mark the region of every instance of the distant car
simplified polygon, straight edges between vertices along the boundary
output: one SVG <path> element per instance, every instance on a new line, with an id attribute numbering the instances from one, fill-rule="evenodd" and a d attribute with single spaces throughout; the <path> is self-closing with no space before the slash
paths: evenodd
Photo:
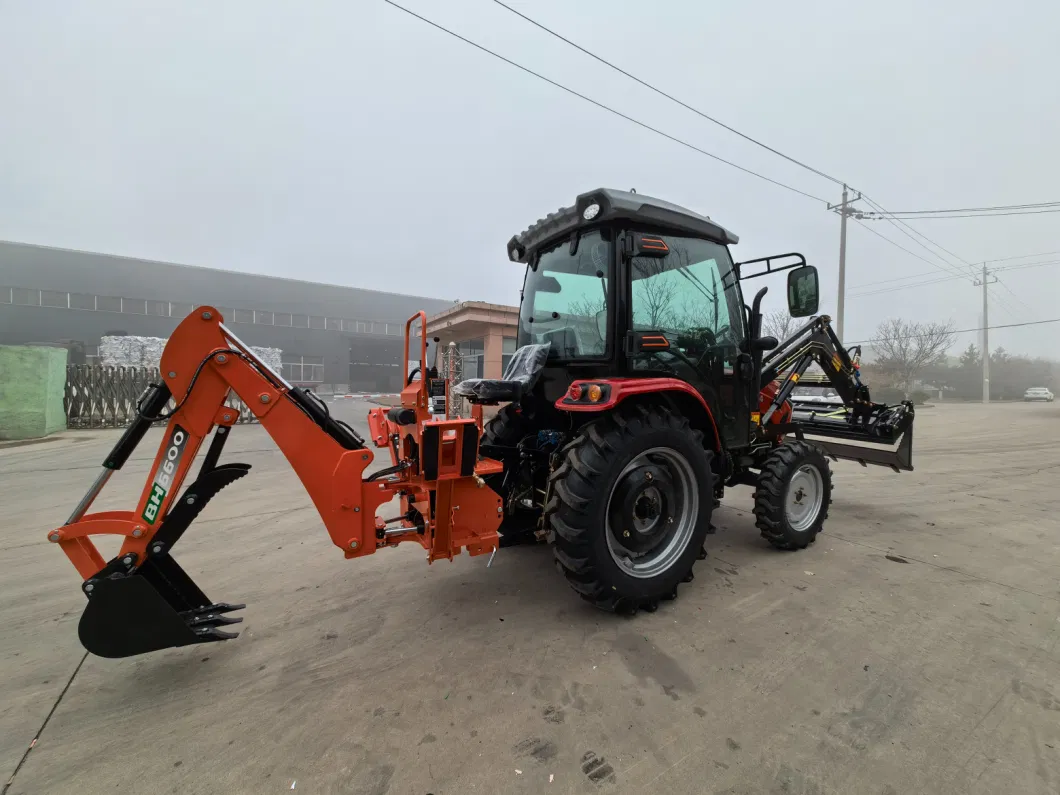
<path id="1" fill-rule="evenodd" d="M 808 386 L 801 386 L 796 388 L 792 391 L 791 398 L 792 402 L 803 404 L 818 404 L 843 406 L 843 400 L 834 389 L 830 387 Z"/>
<path id="2" fill-rule="evenodd" d="M 1025 391 L 1023 398 L 1024 402 L 1038 401 L 1053 402 L 1054 398 L 1054 394 L 1046 387 L 1032 387 Z"/>

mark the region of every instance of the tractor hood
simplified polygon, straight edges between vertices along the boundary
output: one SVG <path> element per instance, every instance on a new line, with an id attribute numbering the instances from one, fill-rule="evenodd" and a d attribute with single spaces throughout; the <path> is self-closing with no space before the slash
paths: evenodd
<path id="1" fill-rule="evenodd" d="M 623 220 L 647 225 L 671 232 L 706 238 L 722 244 L 730 245 L 738 243 L 738 237 L 709 218 L 667 201 L 631 192 L 601 188 L 578 196 L 574 206 L 562 208 L 540 220 L 521 233 L 512 237 L 507 246 L 509 259 L 514 262 L 526 263 L 530 254 L 543 245 L 568 236 L 575 230 L 617 220 Z"/>

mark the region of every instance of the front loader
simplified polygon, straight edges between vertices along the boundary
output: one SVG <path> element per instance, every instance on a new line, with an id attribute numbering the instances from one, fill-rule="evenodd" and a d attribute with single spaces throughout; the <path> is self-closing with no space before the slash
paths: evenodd
<path id="1" fill-rule="evenodd" d="M 232 391 L 249 407 L 300 477 L 336 546 L 352 559 L 407 541 L 421 544 L 429 562 L 533 540 L 550 543 L 559 569 L 577 594 L 601 609 L 617 612 L 651 611 L 691 579 L 711 528 L 711 514 L 727 487 L 752 486 L 756 525 L 772 547 L 794 551 L 812 543 L 827 517 L 832 487 L 828 460 L 844 459 L 911 470 L 912 404 L 874 404 L 858 373 L 858 352 L 845 351 L 825 316 L 817 316 L 817 273 L 798 253 L 734 263 L 728 249 L 738 238 L 709 218 L 662 200 L 604 188 L 585 194 L 510 240 L 508 258 L 526 267 L 519 317 L 519 347 L 502 379 L 439 383 L 427 358 L 427 317 L 420 312 L 405 324 L 405 361 L 417 346 L 419 366 L 408 378 L 398 407 L 369 412 L 370 442 L 389 451 L 390 465 L 369 473 L 374 456 L 357 432 L 330 416 L 326 405 L 310 392 L 296 389 L 257 358 L 211 307 L 199 307 L 178 326 L 162 354 L 162 383 L 149 388 L 138 403 L 138 417 L 107 458 L 102 472 L 65 525 L 48 533 L 80 572 L 88 602 L 78 628 L 82 644 L 97 656 L 122 657 L 175 646 L 229 639 L 241 605 L 211 602 L 173 558 L 173 546 L 215 493 L 248 473 L 249 465 L 219 462 L 237 413 L 225 404 Z M 168 424 L 135 511 L 87 512 L 112 473 L 121 468 L 153 422 Z M 785 342 L 762 334 L 763 288 L 745 305 L 742 283 L 786 271 L 789 310 L 809 321 Z M 842 410 L 825 414 L 791 401 L 792 391 L 814 363 L 843 398 Z M 437 419 L 430 406 L 436 396 L 471 403 L 470 419 Z M 97 534 L 122 535 L 120 554 L 106 562 L 90 539 Z M 212 439 L 192 484 L 182 489 L 198 451 L 212 431 Z M 483 429 L 484 406 L 501 406 Z M 386 519 L 376 513 L 397 498 Z"/>

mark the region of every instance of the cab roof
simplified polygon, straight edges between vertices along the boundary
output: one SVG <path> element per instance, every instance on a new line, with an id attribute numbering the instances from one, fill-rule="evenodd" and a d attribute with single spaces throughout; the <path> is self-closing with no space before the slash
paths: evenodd
<path id="1" fill-rule="evenodd" d="M 716 242 L 729 245 L 738 243 L 738 237 L 709 218 L 670 202 L 633 192 L 602 188 L 578 195 L 574 206 L 564 207 L 540 220 L 524 231 L 512 237 L 507 246 L 510 261 L 525 263 L 530 253 L 543 245 L 566 237 L 576 230 L 616 220 L 623 220 L 652 226 L 666 231 L 710 239 Z M 595 205 L 599 208 L 595 213 L 590 209 Z"/>

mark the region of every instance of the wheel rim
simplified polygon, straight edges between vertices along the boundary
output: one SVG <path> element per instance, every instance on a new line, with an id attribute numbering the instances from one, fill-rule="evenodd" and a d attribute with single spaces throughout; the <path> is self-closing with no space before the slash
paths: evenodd
<path id="1" fill-rule="evenodd" d="M 655 577 L 667 571 L 681 558 L 694 532 L 699 512 L 699 496 L 696 478 L 691 465 L 683 455 L 670 448 L 653 448 L 638 455 L 623 469 L 609 495 L 605 515 L 605 534 L 610 555 L 627 575 L 642 579 Z"/>
<path id="2" fill-rule="evenodd" d="M 811 528 L 817 520 L 823 500 L 823 479 L 817 467 L 805 463 L 794 474 L 789 482 L 785 504 L 786 517 L 791 528 L 796 532 L 803 532 Z"/>

